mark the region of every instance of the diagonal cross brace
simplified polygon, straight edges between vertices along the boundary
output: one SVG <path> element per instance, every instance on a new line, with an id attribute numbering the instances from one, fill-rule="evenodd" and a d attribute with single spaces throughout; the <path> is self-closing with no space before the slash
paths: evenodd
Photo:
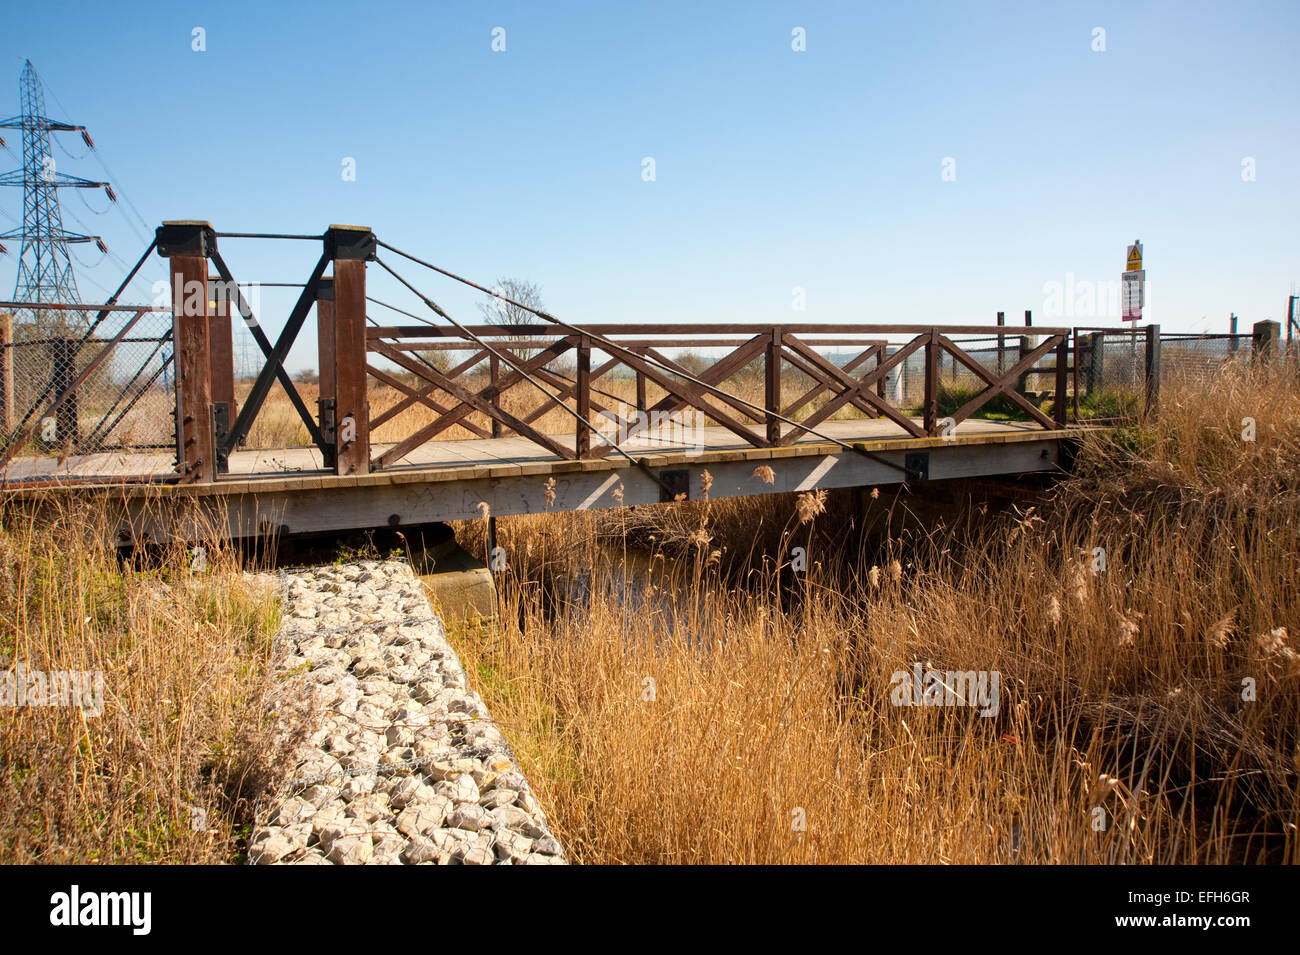
<path id="1" fill-rule="evenodd" d="M 1020 374 L 1032 368 L 1040 358 L 1061 344 L 1063 336 L 1057 335 L 1049 336 L 1037 347 L 1001 376 L 995 376 L 946 336 L 939 335 L 939 344 L 965 366 L 986 382 L 988 386 L 951 415 L 955 423 L 959 424 L 981 407 L 999 395 L 1004 395 L 1045 428 L 1051 429 L 1057 427 L 1056 423 L 1015 390 L 1014 384 Z"/>
<path id="2" fill-rule="evenodd" d="M 212 249 L 208 254 L 222 279 L 233 292 L 241 315 L 267 360 L 237 418 L 218 450 L 226 458 L 246 437 L 269 392 L 273 380 L 279 380 L 302 420 L 313 443 L 325 454 L 326 444 L 315 421 L 306 407 L 283 366 L 283 362 L 294 342 L 316 297 L 317 286 L 329 261 L 328 254 L 322 254 L 291 313 L 273 348 L 235 283 L 230 271 L 216 250 Z"/>

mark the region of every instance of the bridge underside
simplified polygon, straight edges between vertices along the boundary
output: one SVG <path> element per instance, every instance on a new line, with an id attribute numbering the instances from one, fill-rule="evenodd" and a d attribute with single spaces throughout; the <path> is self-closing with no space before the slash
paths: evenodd
<path id="1" fill-rule="evenodd" d="M 156 481 L 172 464 L 149 455 L 114 455 L 112 460 L 67 461 L 56 469 L 15 460 L 6 471 L 9 497 L 102 494 L 120 514 L 122 540 L 163 542 L 172 539 L 246 538 L 267 534 L 307 534 L 380 527 L 396 527 L 483 517 L 485 504 L 491 516 L 573 511 L 659 503 L 679 498 L 702 500 L 705 472 L 711 477 L 708 497 L 719 498 L 978 477 L 1007 476 L 1056 471 L 1062 464 L 1062 443 L 1079 434 L 1010 422 L 970 420 L 948 437 L 914 438 L 882 420 L 827 422 L 823 432 L 860 451 L 812 437 L 780 448 L 752 448 L 722 428 L 705 428 L 693 434 L 691 447 L 626 446 L 636 463 L 621 456 L 565 461 L 524 440 L 498 439 L 429 442 L 411 464 L 365 475 L 341 476 L 320 470 L 309 449 L 242 453 L 231 465 L 248 469 L 212 483 L 185 485 Z"/>

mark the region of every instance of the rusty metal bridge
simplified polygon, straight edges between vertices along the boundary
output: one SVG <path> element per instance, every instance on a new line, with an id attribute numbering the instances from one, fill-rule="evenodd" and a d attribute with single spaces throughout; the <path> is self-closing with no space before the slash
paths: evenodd
<path id="1" fill-rule="evenodd" d="M 237 537 L 413 524 L 496 515 L 623 506 L 701 497 L 706 473 L 712 497 L 1054 471 L 1062 465 L 1064 443 L 1078 428 L 1104 426 L 1151 406 L 1158 398 L 1162 338 L 1156 325 L 1137 332 L 1056 327 L 1008 326 L 1000 312 L 994 325 L 808 324 L 573 325 L 386 244 L 364 227 L 332 226 L 320 235 L 223 234 L 204 221 L 165 222 L 117 294 L 155 253 L 170 263 L 171 302 L 160 305 L 0 303 L 0 430 L 0 492 L 8 496 L 101 493 L 125 503 L 126 534 L 161 539 L 188 533 L 182 512 L 202 503 Z M 228 238 L 294 241 L 319 245 L 319 255 L 273 343 L 217 247 Z M 464 324 L 416 284 L 433 279 L 461 283 L 531 316 L 527 324 Z M 314 317 L 320 381 L 311 389 L 284 368 L 291 346 Z M 241 319 L 262 355 L 257 375 L 235 377 L 233 317 Z M 255 441 L 275 388 L 292 433 Z M 405 308 L 368 295 L 367 276 L 378 274 L 410 299 Z M 1235 335 L 1219 337 L 1227 359 L 1239 352 Z M 1268 346 L 1257 331 L 1242 351 Z"/>

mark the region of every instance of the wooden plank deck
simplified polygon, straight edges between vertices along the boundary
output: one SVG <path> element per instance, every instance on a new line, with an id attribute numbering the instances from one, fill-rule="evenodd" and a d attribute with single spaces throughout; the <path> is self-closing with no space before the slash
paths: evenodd
<path id="1" fill-rule="evenodd" d="M 487 472 L 544 474 L 625 466 L 627 461 L 615 451 L 596 461 L 565 461 L 525 438 L 433 440 L 413 450 L 400 463 L 375 474 L 404 482 L 422 479 L 438 480 L 437 472 L 482 469 Z M 19 456 L 0 473 L 0 488 L 19 489 L 24 485 L 79 484 L 108 485 L 167 481 L 176 475 L 173 455 L 168 452 L 110 452 L 64 458 Z M 824 453 L 828 442 L 816 435 L 805 435 L 781 449 L 754 447 L 724 427 L 706 427 L 687 432 L 688 440 L 677 442 L 633 436 L 622 447 L 634 457 L 717 457 L 719 453 L 750 460 Z M 325 470 L 317 448 L 245 449 L 231 455 L 230 472 L 215 483 L 260 481 L 297 476 L 316 476 L 324 483 L 347 482 Z M 864 443 L 945 440 L 911 438 L 903 428 L 885 418 L 824 422 L 817 427 L 820 433 L 847 443 Z M 970 419 L 959 425 L 947 443 L 980 443 L 995 435 L 1047 435 L 1036 423 Z M 573 448 L 573 434 L 551 437 L 566 448 Z M 377 455 L 393 445 L 376 443 L 371 450 Z"/>

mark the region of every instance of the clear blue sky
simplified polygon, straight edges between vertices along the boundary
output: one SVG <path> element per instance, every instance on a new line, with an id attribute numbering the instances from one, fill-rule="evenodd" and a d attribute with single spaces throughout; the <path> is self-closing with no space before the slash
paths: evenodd
<path id="1" fill-rule="evenodd" d="M 1229 310 L 1250 321 L 1281 318 L 1300 270 L 1300 3 L 616 3 L 324 3 L 114 4 L 8 5 L 0 38 L 0 114 L 18 112 L 18 75 L 29 56 L 46 84 L 49 113 L 88 126 L 120 189 L 150 226 L 169 218 L 207 218 L 221 230 L 318 232 L 331 222 L 370 224 L 383 239 L 489 284 L 504 275 L 539 282 L 547 306 L 569 321 L 991 322 L 997 309 L 1016 317 L 1033 308 L 1036 323 L 1120 325 L 1117 314 L 1048 315 L 1048 282 L 1117 282 L 1127 242 L 1140 237 L 1146 249 L 1149 319 L 1172 329 L 1225 330 Z M 84 300 L 100 300 L 142 250 L 144 229 L 95 194 L 63 192 L 67 229 L 103 232 L 117 258 L 78 270 Z M 222 248 L 240 280 L 301 281 L 316 250 L 230 241 Z M 460 319 L 477 318 L 472 298 L 430 277 L 426 289 Z M 62 172 L 99 178 L 100 166 L 56 150 Z M 21 214 L 19 189 L 0 193 L 0 230 Z M 290 303 L 269 291 L 262 296 L 265 322 L 275 328 Z M 16 245 L 0 261 L 0 297 L 13 291 Z M 316 365 L 310 337 L 294 352 L 292 367 Z M 506 52 L 492 52 L 492 29 L 506 28 Z M 806 289 L 807 311 L 791 311 L 793 288 Z M 793 28 L 806 30 L 806 52 L 791 50 Z M 206 30 L 206 52 L 191 50 L 194 27 Z M 642 158 L 655 159 L 656 181 L 642 180 Z M 343 158 L 356 159 L 356 181 L 343 181 Z M 73 254 L 88 266 L 100 256 L 84 245 Z M 1242 181 L 1244 158 L 1254 159 L 1256 181 Z M 942 179 L 944 158 L 955 159 L 956 181 Z M 1093 51 L 1095 27 L 1105 28 L 1105 52 Z M 62 136 L 73 156 L 84 151 L 77 136 Z M 0 160 L 16 166 L 17 136 Z M 375 290 L 398 298 L 377 276 Z"/>

